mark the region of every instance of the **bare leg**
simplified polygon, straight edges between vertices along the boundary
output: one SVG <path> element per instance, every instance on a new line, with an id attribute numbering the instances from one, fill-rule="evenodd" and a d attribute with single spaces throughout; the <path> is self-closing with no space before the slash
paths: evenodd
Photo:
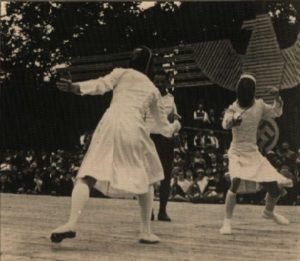
<path id="1" fill-rule="evenodd" d="M 70 216 L 68 222 L 52 231 L 51 236 L 51 240 L 54 242 L 61 242 L 64 238 L 69 237 L 75 237 L 75 232 L 77 223 L 80 216 L 84 207 L 88 201 L 91 188 L 95 185 L 96 181 L 93 177 L 84 177 L 77 180 L 72 192 Z"/>
<path id="2" fill-rule="evenodd" d="M 223 234 L 231 234 L 231 221 L 233 214 L 234 209 L 236 204 L 236 193 L 239 187 L 241 180 L 237 178 L 233 178 L 235 179 L 232 179 L 230 188 L 227 193 L 225 203 L 225 216 L 222 228 L 220 229 L 220 233 Z"/>
<path id="3" fill-rule="evenodd" d="M 154 194 L 153 186 L 151 185 L 148 192 L 147 193 L 138 195 L 138 199 L 140 207 L 141 215 L 141 227 L 140 242 L 143 243 L 157 243 L 159 242 L 159 238 L 153 234 L 152 235 L 151 228 L 151 217 L 153 201 L 153 192 Z"/>

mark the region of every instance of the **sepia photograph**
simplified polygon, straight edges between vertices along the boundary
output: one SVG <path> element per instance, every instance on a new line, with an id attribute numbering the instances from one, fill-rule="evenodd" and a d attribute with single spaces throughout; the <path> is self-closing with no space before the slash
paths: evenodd
<path id="1" fill-rule="evenodd" d="M 0 47 L 0 261 L 99 261 L 300 261 L 300 0 L 240 1 L 38 1 L 1 1 Z"/>

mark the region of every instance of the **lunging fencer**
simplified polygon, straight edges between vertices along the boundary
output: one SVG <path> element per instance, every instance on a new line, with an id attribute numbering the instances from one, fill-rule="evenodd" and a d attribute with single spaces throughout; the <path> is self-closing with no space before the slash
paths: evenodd
<path id="1" fill-rule="evenodd" d="M 220 230 L 220 234 L 232 234 L 232 230 L 231 221 L 236 203 L 236 194 L 240 184 L 241 180 L 252 181 L 257 182 L 262 184 L 267 193 L 265 198 L 266 202 L 262 215 L 263 218 L 274 220 L 277 224 L 284 225 L 289 225 L 289 220 L 274 211 L 275 206 L 281 195 L 281 191 L 284 186 L 289 187 L 293 185 L 291 180 L 286 178 L 276 171 L 266 158 L 262 156 L 257 147 L 257 129 L 262 118 L 273 118 L 282 116 L 283 102 L 279 94 L 278 89 L 274 88 L 270 89 L 270 94 L 274 95 L 275 99 L 273 105 L 268 105 L 261 99 L 255 99 L 256 81 L 254 76 L 245 72 L 241 76 L 237 84 L 237 99 L 226 111 L 222 123 L 223 129 L 232 129 L 232 140 L 228 154 L 229 158 L 229 172 L 231 180 L 231 185 L 226 197 L 225 206 L 225 216 L 223 224 Z"/>
<path id="2" fill-rule="evenodd" d="M 72 238 L 76 236 L 76 225 L 84 207 L 88 201 L 91 188 L 97 183 L 104 194 L 108 194 L 110 188 L 133 193 L 137 195 L 141 213 L 141 226 L 139 239 L 140 243 L 156 243 L 160 240 L 151 230 L 151 217 L 153 198 L 153 184 L 164 178 L 163 169 L 153 142 L 150 137 L 145 121 L 146 114 L 149 110 L 155 122 L 156 132 L 170 138 L 182 127 L 177 119 L 172 123 L 168 122 L 159 90 L 155 87 L 151 80 L 153 68 L 152 50 L 144 46 L 134 49 L 130 63 L 129 68 L 117 68 L 107 75 L 94 80 L 73 83 L 69 80 L 63 79 L 56 84 L 60 90 L 80 95 L 101 95 L 112 90 L 113 96 L 110 106 L 106 111 L 95 130 L 90 145 L 81 165 L 72 194 L 70 215 L 68 222 L 52 231 L 50 239 L 54 242 L 60 242 L 66 238 Z"/>

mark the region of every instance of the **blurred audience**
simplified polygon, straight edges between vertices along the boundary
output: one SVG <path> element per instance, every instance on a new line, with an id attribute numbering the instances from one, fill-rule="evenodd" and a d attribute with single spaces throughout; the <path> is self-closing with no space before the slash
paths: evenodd
<path id="1" fill-rule="evenodd" d="M 228 171 L 228 157 L 227 150 L 223 149 L 226 142 L 224 137 L 219 137 L 212 131 L 203 130 L 196 133 L 195 137 L 190 137 L 191 133 L 184 132 L 179 134 L 176 138 L 177 142 L 174 151 L 174 156 L 171 186 L 170 200 L 197 203 L 223 203 L 228 189 L 230 185 L 230 177 Z M 70 196 L 76 175 L 92 136 L 88 133 L 84 133 L 80 139 L 79 145 L 72 150 L 67 151 L 60 149 L 51 152 L 30 150 L 24 151 L 16 151 L 8 150 L 0 152 L 0 192 L 4 193 L 35 194 L 40 194 L 60 196 Z M 300 149 L 296 152 L 292 151 L 287 142 L 283 142 L 282 144 L 273 150 L 268 152 L 266 156 L 272 165 L 284 176 L 293 180 L 294 187 L 286 189 L 286 194 L 280 201 L 281 204 L 287 204 L 294 205 L 299 204 L 300 194 Z M 264 195 L 260 189 L 256 195 L 250 197 L 244 194 L 239 195 L 239 202 L 261 204 L 264 199 Z M 194 147 L 189 147 L 187 141 L 190 138 L 194 139 Z M 158 187 L 156 187 L 156 196 L 158 197 Z M 219 138 L 222 143 L 219 143 Z"/>

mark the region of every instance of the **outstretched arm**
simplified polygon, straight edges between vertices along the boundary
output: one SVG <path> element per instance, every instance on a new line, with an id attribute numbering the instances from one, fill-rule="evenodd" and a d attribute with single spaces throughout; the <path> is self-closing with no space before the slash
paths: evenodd
<path id="1" fill-rule="evenodd" d="M 75 94 L 80 94 L 80 86 L 78 84 L 74 83 L 73 84 L 71 80 L 68 79 L 62 78 L 56 84 L 56 85 L 58 89 L 64 92 L 69 92 Z"/>
<path id="2" fill-rule="evenodd" d="M 80 95 L 102 95 L 107 92 L 113 90 L 115 86 L 116 86 L 124 72 L 122 69 L 114 69 L 111 73 L 103 77 L 99 77 L 98 79 L 89 80 L 87 81 L 77 82 L 73 83 L 72 81 L 66 79 L 62 79 L 57 83 L 57 87 L 62 91 L 69 92 Z"/>
<path id="3" fill-rule="evenodd" d="M 276 88 L 271 88 L 271 89 L 268 93 L 272 95 L 274 95 L 275 98 L 273 104 L 271 105 L 269 105 L 265 103 L 262 101 L 263 105 L 263 118 L 274 118 L 279 117 L 282 115 L 283 109 L 283 101 L 280 96 L 279 94 L 279 90 Z"/>

